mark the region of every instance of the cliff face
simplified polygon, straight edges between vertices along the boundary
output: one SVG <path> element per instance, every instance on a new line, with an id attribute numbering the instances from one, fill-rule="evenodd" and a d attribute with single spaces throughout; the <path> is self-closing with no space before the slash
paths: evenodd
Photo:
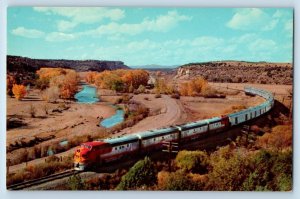
<path id="1" fill-rule="evenodd" d="M 188 64 L 181 66 L 177 68 L 177 72 L 175 78 L 180 79 L 190 79 L 199 76 L 201 76 L 211 82 L 218 82 L 241 83 L 248 83 L 271 84 L 293 84 L 293 71 L 292 64 L 288 63 L 278 63 L 256 62 L 229 61 L 223 62 L 216 62 L 196 63 Z"/>
<path id="2" fill-rule="evenodd" d="M 20 73 L 25 72 L 34 72 L 42 67 L 57 67 L 73 69 L 79 72 L 80 71 L 96 71 L 100 72 L 106 70 L 124 69 L 128 69 L 129 67 L 125 65 L 124 64 L 123 62 L 119 61 L 109 61 L 87 60 L 82 61 L 78 60 L 68 60 L 36 59 L 32 59 L 24 57 L 16 56 L 9 56 L 8 54 L 7 59 L 7 71 L 10 72 L 16 72 Z"/>

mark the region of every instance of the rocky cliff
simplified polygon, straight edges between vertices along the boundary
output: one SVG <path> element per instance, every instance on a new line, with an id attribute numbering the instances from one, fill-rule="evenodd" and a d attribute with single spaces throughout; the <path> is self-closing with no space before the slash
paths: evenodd
<path id="1" fill-rule="evenodd" d="M 221 62 L 216 62 L 194 63 L 188 64 L 178 67 L 175 78 L 180 79 L 190 79 L 194 77 L 201 76 L 211 82 L 218 82 L 241 83 L 249 83 L 272 84 L 293 84 L 293 71 L 292 64 L 288 63 L 279 63 L 257 62 L 230 61 L 219 61 Z"/>

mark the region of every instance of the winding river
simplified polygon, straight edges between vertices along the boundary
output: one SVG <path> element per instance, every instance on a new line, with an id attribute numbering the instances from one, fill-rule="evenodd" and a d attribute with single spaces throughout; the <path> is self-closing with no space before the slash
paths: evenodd
<path id="1" fill-rule="evenodd" d="M 83 89 L 76 94 L 75 97 L 78 103 L 87 104 L 91 104 L 100 101 L 97 95 L 97 90 L 95 87 L 88 85 L 83 85 Z M 116 106 L 112 106 L 118 110 L 116 110 L 116 111 L 115 115 L 112 116 L 101 121 L 100 124 L 101 125 L 106 128 L 110 128 L 124 121 L 124 111 L 121 109 L 117 109 L 118 108 Z"/>

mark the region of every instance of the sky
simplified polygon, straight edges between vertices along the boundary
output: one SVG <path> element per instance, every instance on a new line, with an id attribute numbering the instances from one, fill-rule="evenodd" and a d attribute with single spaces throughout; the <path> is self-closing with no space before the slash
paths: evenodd
<path id="1" fill-rule="evenodd" d="M 80 7 L 8 7 L 7 36 L 7 55 L 15 55 L 33 58 L 47 59 L 98 60 L 115 60 L 122 61 L 129 66 L 137 66 L 155 64 L 168 66 L 199 62 L 228 60 L 251 61 L 284 62 L 293 62 L 293 9 L 288 8 L 168 8 L 90 7 L 86 8 Z"/>

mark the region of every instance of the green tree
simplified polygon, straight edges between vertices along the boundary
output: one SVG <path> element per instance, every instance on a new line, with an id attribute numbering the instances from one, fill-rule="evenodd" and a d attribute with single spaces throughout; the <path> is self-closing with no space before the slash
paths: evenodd
<path id="1" fill-rule="evenodd" d="M 211 155 L 210 160 L 210 164 L 212 168 L 208 174 L 209 179 L 208 184 L 208 189 L 212 190 L 225 191 L 234 191 L 240 190 L 245 178 L 249 175 L 250 170 L 249 170 L 247 158 L 245 149 L 239 149 L 235 151 L 231 151 L 229 147 L 223 147 Z"/>
<path id="2" fill-rule="evenodd" d="M 205 173 L 207 172 L 208 162 L 208 157 L 206 153 L 202 151 L 190 151 L 182 150 L 184 151 L 180 151 L 176 157 L 176 159 L 175 161 L 177 166 L 185 171 L 190 172 L 190 171 L 200 173 Z"/>
<path id="3" fill-rule="evenodd" d="M 119 190 L 127 190 L 139 188 L 143 186 L 150 186 L 154 185 L 157 181 L 157 172 L 151 160 L 147 157 L 145 157 L 144 160 L 141 160 L 136 163 L 122 178 L 120 183 L 119 184 L 116 189 Z"/>

